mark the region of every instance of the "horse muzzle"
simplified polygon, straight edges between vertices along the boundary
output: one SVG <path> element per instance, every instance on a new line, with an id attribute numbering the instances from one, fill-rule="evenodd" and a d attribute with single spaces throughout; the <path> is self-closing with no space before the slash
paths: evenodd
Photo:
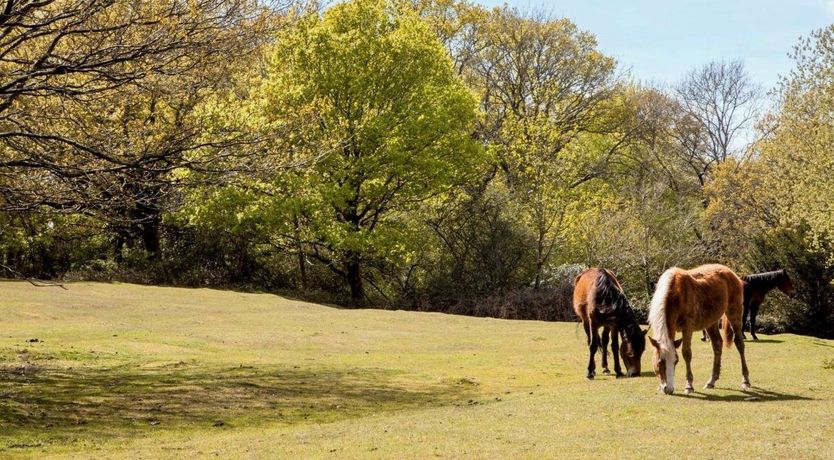
<path id="1" fill-rule="evenodd" d="M 662 390 L 664 394 L 668 395 L 672 395 L 674 392 L 674 388 L 673 386 L 669 386 L 665 384 L 661 384 L 660 386 L 660 390 Z"/>

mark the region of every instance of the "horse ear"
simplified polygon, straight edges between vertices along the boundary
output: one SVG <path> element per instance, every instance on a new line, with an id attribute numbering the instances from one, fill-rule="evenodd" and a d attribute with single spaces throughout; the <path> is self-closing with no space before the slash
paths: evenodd
<path id="1" fill-rule="evenodd" d="M 679 348 L 682 343 L 683 338 L 681 338 L 679 339 L 674 341 L 674 344 L 675 348 Z"/>
<path id="2" fill-rule="evenodd" d="M 650 342 L 655 348 L 659 349 L 660 347 L 659 343 L 654 339 L 652 339 L 654 338 L 650 336 L 648 337 L 650 341 Z"/>

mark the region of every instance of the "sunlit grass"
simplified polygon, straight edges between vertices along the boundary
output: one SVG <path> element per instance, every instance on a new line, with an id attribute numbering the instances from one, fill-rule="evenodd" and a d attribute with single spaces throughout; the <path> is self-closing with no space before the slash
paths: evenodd
<path id="1" fill-rule="evenodd" d="M 377 457 L 397 458 L 454 457 L 670 457 L 828 457 L 834 450 L 834 430 L 828 420 L 834 409 L 834 342 L 788 335 L 768 336 L 747 345 L 753 391 L 741 392 L 737 351 L 725 349 L 723 373 L 715 391 L 700 390 L 689 397 L 659 395 L 654 376 L 623 380 L 602 375 L 592 382 L 583 380 L 586 357 L 583 332 L 575 324 L 510 321 L 394 311 L 335 309 L 271 296 L 218 291 L 78 283 L 64 290 L 7 282 L 0 286 L 0 456 L 133 457 Z M 699 389 L 712 366 L 710 346 L 697 341 L 693 363 Z M 649 357 L 644 355 L 644 375 L 648 375 Z"/>

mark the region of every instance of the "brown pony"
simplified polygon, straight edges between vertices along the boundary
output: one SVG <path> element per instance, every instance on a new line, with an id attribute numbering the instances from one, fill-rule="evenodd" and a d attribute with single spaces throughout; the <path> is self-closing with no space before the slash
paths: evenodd
<path id="1" fill-rule="evenodd" d="M 714 355 L 712 375 L 704 388 L 712 388 L 719 377 L 721 357 L 721 335 L 726 348 L 735 343 L 740 355 L 742 368 L 742 388 L 749 389 L 749 374 L 744 352 L 744 342 L 742 338 L 743 287 L 741 279 L 730 269 L 722 265 L 713 264 L 700 266 L 691 270 L 685 270 L 675 267 L 668 269 L 660 278 L 651 302 L 649 314 L 649 323 L 653 337 L 649 338 L 654 348 L 653 368 L 660 381 L 660 389 L 668 395 L 674 392 L 674 371 L 678 360 L 676 348 L 683 344 L 682 352 L 686 365 L 687 384 L 684 391 L 688 394 L 693 391 L 693 377 L 691 369 L 691 342 L 693 331 L 706 329 L 711 341 Z M 676 331 L 682 331 L 682 339 L 674 340 Z M 721 333 L 718 326 L 718 319 L 722 319 Z"/>
<path id="2" fill-rule="evenodd" d="M 629 377 L 638 376 L 641 370 L 641 357 L 645 347 L 645 331 L 641 330 L 635 316 L 619 282 L 611 271 L 598 268 L 592 268 L 582 272 L 575 280 L 573 300 L 574 311 L 582 322 L 586 335 L 590 353 L 587 378 L 592 380 L 595 375 L 595 355 L 600 345 L 599 327 L 604 327 L 602 346 L 602 364 L 604 373 L 609 373 L 606 352 L 608 335 L 612 337 L 612 350 L 616 376 L 623 377 L 619 359 L 621 355 Z M 619 349 L 618 332 L 621 336 L 623 348 Z"/>

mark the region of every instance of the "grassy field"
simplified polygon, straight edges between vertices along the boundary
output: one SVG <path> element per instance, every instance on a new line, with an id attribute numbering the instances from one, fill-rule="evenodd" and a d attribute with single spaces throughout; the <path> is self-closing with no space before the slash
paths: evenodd
<path id="1" fill-rule="evenodd" d="M 33 287 L 21 282 L 2 282 L 0 294 L 0 457 L 80 457 L 180 458 L 185 457 L 298 458 L 419 458 L 586 457 L 797 458 L 831 458 L 834 454 L 834 342 L 789 335 L 768 336 L 747 346 L 753 390 L 742 393 L 737 351 L 725 351 L 723 375 L 715 391 L 700 390 L 712 363 L 709 345 L 695 342 L 693 364 L 699 390 L 690 396 L 660 394 L 646 354 L 643 378 L 584 380 L 586 353 L 583 333 L 576 324 L 494 320 L 412 312 L 338 309 L 271 296 L 220 291 L 84 283 L 70 284 L 67 290 Z"/>

